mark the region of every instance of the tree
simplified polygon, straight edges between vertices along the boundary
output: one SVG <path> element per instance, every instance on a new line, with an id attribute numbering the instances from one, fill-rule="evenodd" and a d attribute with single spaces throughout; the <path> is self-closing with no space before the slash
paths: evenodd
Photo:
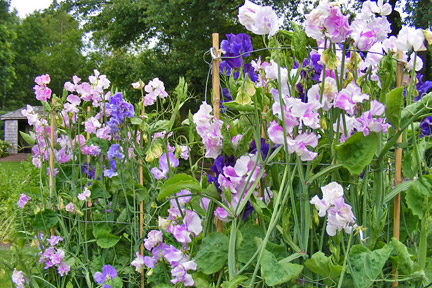
<path id="1" fill-rule="evenodd" d="M 3 111 L 5 108 L 6 100 L 8 96 L 7 93 L 8 89 L 12 87 L 13 81 L 15 77 L 15 70 L 13 66 L 14 56 L 13 49 L 11 46 L 11 42 L 15 39 L 16 35 L 13 29 L 13 25 L 16 20 L 16 16 L 12 13 L 9 13 L 9 2 L 5 0 L 0 0 L 0 104 Z"/>
<path id="2" fill-rule="evenodd" d="M 86 19 L 85 29 L 92 32 L 94 40 L 113 54 L 118 54 L 120 49 L 125 53 L 132 52 L 138 62 L 133 65 L 141 70 L 130 73 L 137 75 L 136 80 L 141 77 L 143 81 L 147 81 L 154 77 L 158 77 L 165 82 L 168 91 L 176 86 L 179 76 L 185 76 L 192 90 L 196 92 L 203 92 L 209 67 L 203 60 L 203 55 L 212 46 L 211 34 L 218 31 L 221 40 L 225 38 L 225 34 L 245 32 L 244 28 L 237 21 L 238 8 L 244 4 L 244 0 L 229 1 L 225 0 L 166 0 L 162 1 L 144 0 L 118 0 L 114 1 L 94 0 L 68 0 L 65 5 L 69 5 L 77 19 Z M 299 15 L 297 7 L 299 1 L 288 1 L 264 0 L 263 4 L 271 5 L 284 12 L 286 20 L 291 20 L 293 15 Z M 109 58 L 111 63 L 123 58 Z M 113 85 L 121 84 L 114 80 Z M 112 72 L 103 71 L 108 75 Z M 255 37 L 261 41 L 260 36 Z M 207 61 L 211 60 L 207 56 Z"/>
<path id="3" fill-rule="evenodd" d="M 7 102 L 9 109 L 21 107 L 25 104 L 37 104 L 34 95 L 33 86 L 35 85 L 34 79 L 37 75 L 50 74 L 52 81 L 49 86 L 58 95 L 62 95 L 64 82 L 69 81 L 73 75 L 83 76 L 89 74 L 91 70 L 88 68 L 86 59 L 82 54 L 83 46 L 82 37 L 84 33 L 79 27 L 79 22 L 57 6 L 46 10 L 42 13 L 38 12 L 29 15 L 16 25 L 15 29 L 17 37 L 12 44 L 16 55 L 13 64 L 16 74 L 16 78 L 13 82 L 13 86 L 8 91 L 8 97 Z"/>

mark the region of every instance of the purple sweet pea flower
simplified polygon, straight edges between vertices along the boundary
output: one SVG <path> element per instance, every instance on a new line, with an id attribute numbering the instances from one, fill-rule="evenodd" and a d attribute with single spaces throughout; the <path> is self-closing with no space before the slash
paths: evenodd
<path id="1" fill-rule="evenodd" d="M 113 266 L 109 265 L 105 265 L 102 269 L 102 273 L 100 272 L 96 272 L 94 276 L 95 281 L 100 285 L 105 284 L 104 287 L 106 286 L 110 287 L 111 286 L 106 285 L 105 282 L 112 279 L 117 277 L 117 272 L 115 268 Z"/>
<path id="2" fill-rule="evenodd" d="M 414 101 L 417 101 L 421 99 L 424 95 L 428 93 L 428 91 L 432 89 L 432 81 L 422 81 L 423 77 L 423 75 L 419 74 L 416 75 L 418 81 L 416 85 L 416 88 L 418 92 L 418 96 L 416 97 L 414 97 Z"/>
<path id="3" fill-rule="evenodd" d="M 420 138 L 427 136 L 431 136 L 432 134 L 432 116 L 427 116 L 420 124 L 421 134 Z"/>
<path id="4" fill-rule="evenodd" d="M 63 238 L 59 236 L 51 235 L 52 236 L 48 239 L 45 240 L 52 246 L 56 246 L 60 241 L 63 241 Z"/>
<path id="5" fill-rule="evenodd" d="M 24 194 L 21 194 L 19 199 L 17 203 L 18 207 L 22 209 L 27 203 L 27 202 L 32 198 Z"/>
<path id="6" fill-rule="evenodd" d="M 151 251 L 157 244 L 161 243 L 163 239 L 162 240 L 163 235 L 161 231 L 157 230 L 152 230 L 147 234 L 147 238 L 145 239 L 144 240 L 144 247 L 149 251 Z"/>
<path id="7" fill-rule="evenodd" d="M 115 158 L 119 159 L 119 160 L 124 158 L 124 154 L 122 154 L 119 150 L 119 144 L 112 144 L 108 150 L 107 155 L 108 159 L 112 159 Z"/>
<path id="8" fill-rule="evenodd" d="M 163 178 L 165 178 L 169 171 L 169 167 L 173 168 L 178 166 L 179 164 L 179 160 L 175 158 L 175 154 L 171 152 L 168 152 L 168 161 L 166 153 L 162 154 L 162 155 L 159 159 L 159 169 L 155 167 L 152 168 L 151 171 L 154 177 L 159 180 Z"/>
<path id="9" fill-rule="evenodd" d="M 63 260 L 60 265 L 58 267 L 58 272 L 62 278 L 65 274 L 66 276 L 70 270 L 70 266 L 65 263 Z"/>

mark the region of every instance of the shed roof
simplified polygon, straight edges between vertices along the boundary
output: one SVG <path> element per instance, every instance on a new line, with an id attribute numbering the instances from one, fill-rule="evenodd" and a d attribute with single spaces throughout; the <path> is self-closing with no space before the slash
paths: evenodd
<path id="1" fill-rule="evenodd" d="M 0 116 L 0 120 L 13 120 L 28 119 L 22 114 L 22 110 L 26 110 L 26 107 L 13 111 L 11 112 L 9 112 Z M 32 106 L 34 112 L 40 115 L 42 115 L 44 111 L 43 106 Z"/>

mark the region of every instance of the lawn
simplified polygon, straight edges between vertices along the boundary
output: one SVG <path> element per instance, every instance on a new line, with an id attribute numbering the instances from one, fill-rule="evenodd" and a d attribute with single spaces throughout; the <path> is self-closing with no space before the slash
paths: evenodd
<path id="1" fill-rule="evenodd" d="M 21 163 L 17 162 L 0 162 L 0 174 L 6 173 L 10 173 L 21 172 L 22 170 Z"/>
<path id="2" fill-rule="evenodd" d="M 9 265 L 13 266 L 18 265 L 17 270 L 23 269 L 23 265 L 25 265 L 27 269 L 33 269 L 35 261 L 34 255 L 35 256 L 38 250 L 34 247 L 24 246 L 23 248 L 19 248 L 15 247 L 10 248 L 10 245 L 6 245 L 0 244 L 0 288 L 9 288 L 13 287 L 11 282 L 12 272 L 14 268 L 10 269 Z"/>

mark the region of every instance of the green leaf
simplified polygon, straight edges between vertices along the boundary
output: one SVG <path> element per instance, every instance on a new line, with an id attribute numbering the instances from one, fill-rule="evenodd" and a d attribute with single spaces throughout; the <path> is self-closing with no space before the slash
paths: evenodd
<path id="1" fill-rule="evenodd" d="M 220 194 L 215 185 L 213 184 L 215 183 L 212 183 L 206 187 L 202 192 L 203 195 L 207 195 L 214 198 L 219 200 L 220 198 Z"/>
<path id="2" fill-rule="evenodd" d="M 237 146 L 237 148 L 235 154 L 237 158 L 245 154 L 249 150 L 250 144 L 252 140 L 253 136 L 253 128 L 248 128 L 244 134 L 242 136 Z"/>
<path id="3" fill-rule="evenodd" d="M 425 139 L 424 137 L 423 139 L 419 140 L 417 144 L 417 150 L 414 148 L 407 150 L 404 151 L 404 155 L 402 161 L 402 169 L 403 175 L 407 177 L 408 178 L 413 178 L 417 175 L 419 166 L 418 168 L 417 154 L 418 152 L 418 155 L 419 159 L 423 159 L 427 146 Z"/>
<path id="4" fill-rule="evenodd" d="M 386 97 L 387 92 L 391 90 L 395 84 L 396 78 L 396 62 L 394 58 L 393 60 L 391 53 L 390 53 L 388 54 L 382 58 L 379 65 L 377 74 L 380 80 L 381 84 L 381 93 L 380 102 L 382 103 L 386 103 L 385 99 L 382 98 Z"/>
<path id="5" fill-rule="evenodd" d="M 20 135 L 22 136 L 25 141 L 26 142 L 31 146 L 35 145 L 36 142 L 35 141 L 33 135 L 28 134 L 21 131 L 19 131 Z M 34 133 L 32 132 L 31 132 L 32 134 Z"/>
<path id="6" fill-rule="evenodd" d="M 150 126 L 150 130 L 153 132 L 163 131 L 168 129 L 170 124 L 170 121 L 168 120 L 158 120 L 158 121 L 151 125 Z"/>
<path id="7" fill-rule="evenodd" d="M 276 258 L 272 253 L 267 250 L 264 250 L 261 262 L 261 276 L 264 278 L 265 282 L 268 286 L 273 286 L 282 284 L 287 282 L 295 278 L 300 274 L 303 269 L 303 266 L 297 264 L 287 263 L 280 264 L 276 259 Z"/>
<path id="8" fill-rule="evenodd" d="M 192 275 L 194 282 L 194 287 L 199 288 L 206 288 L 210 287 L 209 276 L 199 272 L 196 272 L 192 274 Z"/>
<path id="9" fill-rule="evenodd" d="M 319 251 L 312 255 L 311 259 L 306 260 L 304 265 L 310 270 L 314 273 L 326 278 L 330 278 L 334 279 L 339 277 L 341 273 L 342 269 L 342 266 L 334 264 L 330 257 L 326 257 L 324 253 Z"/>
<path id="10" fill-rule="evenodd" d="M 129 119 L 131 123 L 131 124 L 136 125 L 141 125 L 143 121 L 144 120 L 140 117 L 133 117 Z"/>
<path id="11" fill-rule="evenodd" d="M 379 140 L 377 134 L 371 133 L 365 137 L 362 132 L 357 132 L 350 137 L 342 144 L 334 146 L 337 152 L 337 157 L 342 163 L 345 168 L 349 170 L 350 173 L 358 175 L 362 172 L 365 166 L 371 162 L 376 151 L 376 149 Z"/>
<path id="12" fill-rule="evenodd" d="M 238 275 L 235 277 L 230 281 L 224 281 L 221 286 L 223 288 L 235 288 L 239 287 L 239 284 L 247 280 L 249 278 L 246 276 L 242 275 Z"/>
<path id="13" fill-rule="evenodd" d="M 191 176 L 184 174 L 176 174 L 165 182 L 160 189 L 159 196 L 158 194 L 157 200 L 159 201 L 176 193 L 181 190 L 186 189 L 190 191 L 194 191 L 199 193 L 201 191 L 201 187 L 199 183 L 196 179 Z"/>
<path id="14" fill-rule="evenodd" d="M 407 123 L 412 116 L 426 107 L 430 107 L 432 104 L 432 92 L 431 92 L 421 98 L 421 100 L 407 106 L 402 110 L 401 119 L 400 123 L 403 125 Z"/>
<path id="15" fill-rule="evenodd" d="M 57 225 L 58 221 L 58 217 L 57 216 L 52 210 L 46 209 L 37 213 L 34 218 L 32 222 L 32 225 L 34 229 L 38 231 L 40 230 L 49 229 Z"/>
<path id="16" fill-rule="evenodd" d="M 114 278 L 110 280 L 108 280 L 106 284 L 107 284 L 113 288 L 121 288 L 123 287 L 123 283 L 120 277 L 115 277 L 117 278 Z"/>
<path id="17" fill-rule="evenodd" d="M 226 128 L 227 127 L 222 127 L 221 132 L 221 133 L 223 137 L 223 142 L 222 147 L 223 153 L 227 155 L 228 156 L 234 155 L 235 151 L 235 148 L 232 141 L 232 138 L 229 132 Z"/>
<path id="18" fill-rule="evenodd" d="M 385 101 L 385 114 L 388 121 L 392 124 L 395 129 L 399 129 L 400 127 L 400 123 L 401 113 L 403 106 L 403 92 L 404 88 L 403 87 L 399 87 L 392 90 L 388 93 L 386 94 Z"/>
<path id="19" fill-rule="evenodd" d="M 351 271 L 351 275 L 354 281 L 356 287 L 363 288 L 370 287 L 377 278 L 380 273 L 382 273 L 382 269 L 385 263 L 389 257 L 393 249 L 391 245 L 386 245 L 382 248 L 377 250 L 371 251 L 367 248 L 359 244 L 351 247 L 349 255 L 349 266 Z"/>
<path id="20" fill-rule="evenodd" d="M 301 27 L 301 26 L 293 22 L 290 22 L 293 28 L 292 42 L 292 46 L 291 47 L 295 58 L 301 63 L 303 62 L 304 58 L 306 58 L 308 54 L 306 47 L 307 39 L 305 32 Z"/>
<path id="21" fill-rule="evenodd" d="M 213 232 L 204 238 L 202 243 L 200 249 L 195 257 L 195 261 L 197 264 L 197 269 L 207 275 L 215 273 L 223 268 L 228 258 L 228 248 L 229 240 L 227 236 L 221 233 L 217 232 Z"/>
<path id="22" fill-rule="evenodd" d="M 116 236 L 114 235 L 109 232 L 104 230 L 101 230 L 97 232 L 95 236 L 96 238 L 96 244 L 100 247 L 105 249 L 113 247 L 118 243 L 121 238 L 122 237 Z"/>
<path id="23" fill-rule="evenodd" d="M 430 193 L 430 185 L 427 184 L 426 176 L 419 178 L 411 183 L 406 193 L 406 202 L 408 207 L 412 211 L 413 215 L 415 215 L 422 219 L 427 206 L 428 200 Z"/>
<path id="24" fill-rule="evenodd" d="M 407 247 L 397 239 L 396 238 L 392 238 L 391 246 L 392 245 L 394 249 L 394 250 L 397 254 L 397 257 L 391 257 L 392 261 L 396 266 L 400 272 L 400 274 L 406 275 L 410 275 L 413 273 L 414 263 L 412 259 L 411 258 L 412 256 L 408 251 Z"/>
<path id="25" fill-rule="evenodd" d="M 248 224 L 241 226 L 240 230 L 242 233 L 243 240 L 241 246 L 237 251 L 238 261 L 241 263 L 247 263 L 255 253 L 257 249 L 254 239 L 255 237 L 260 238 L 264 238 L 265 235 L 263 230 L 259 226 L 248 223 Z"/>

